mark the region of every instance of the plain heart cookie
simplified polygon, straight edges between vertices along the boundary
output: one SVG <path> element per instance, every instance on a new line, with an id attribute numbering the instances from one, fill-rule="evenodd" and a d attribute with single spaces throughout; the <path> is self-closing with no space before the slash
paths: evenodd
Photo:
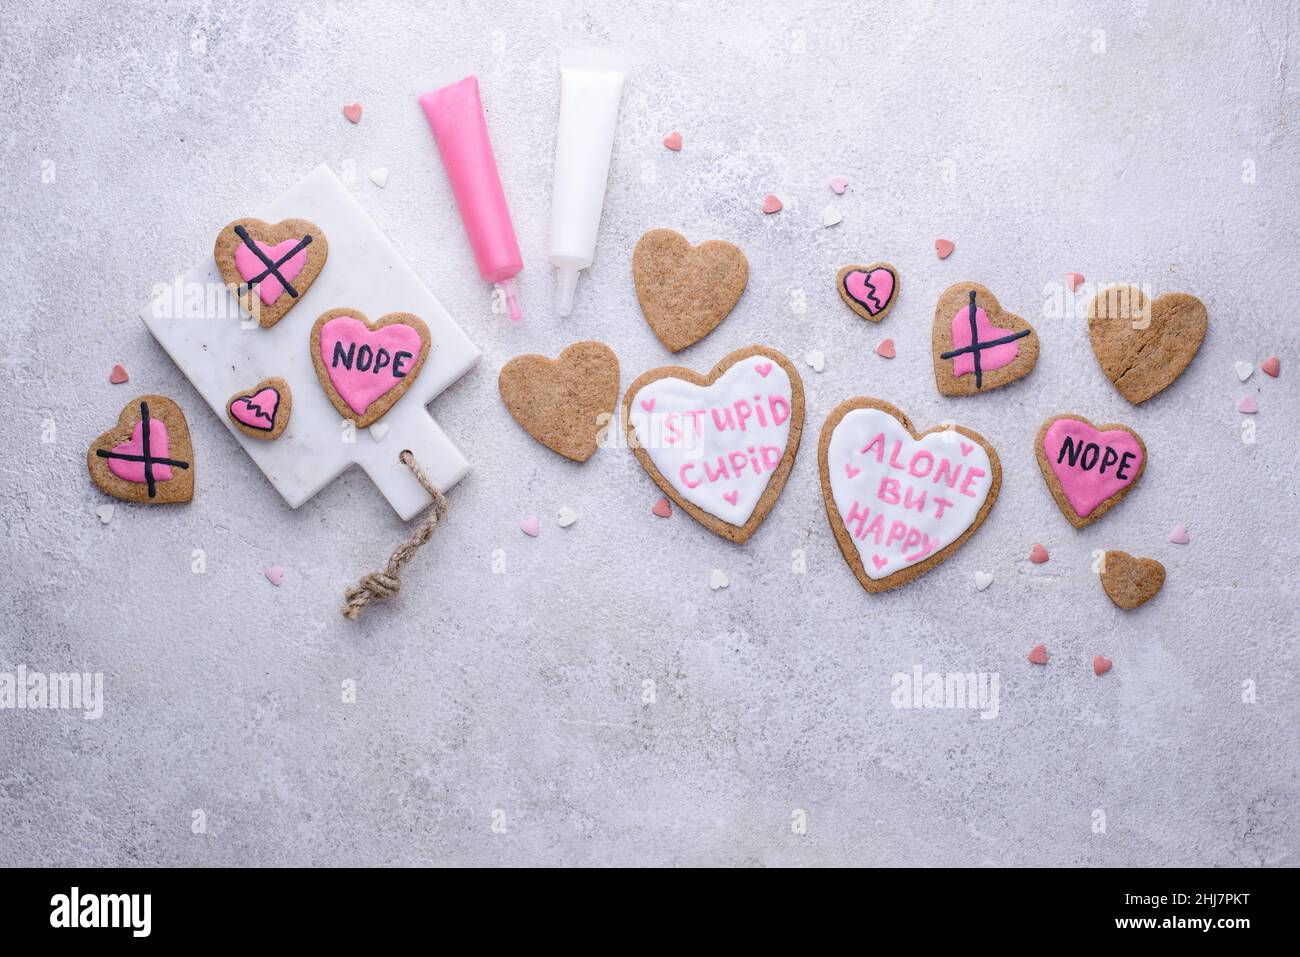
<path id="1" fill-rule="evenodd" d="M 877 322 L 883 320 L 892 308 L 897 298 L 899 287 L 898 273 L 892 264 L 882 262 L 868 265 L 853 265 L 842 267 L 837 276 L 837 288 L 842 299 L 854 313 L 867 320 Z"/>
<path id="2" fill-rule="evenodd" d="M 622 411 L 628 442 L 642 467 L 678 506 L 710 530 L 738 544 L 747 541 L 774 506 L 789 476 L 800 442 L 804 417 L 804 390 L 796 367 L 781 352 L 762 346 L 752 346 L 725 355 L 706 376 L 677 365 L 653 369 L 637 377 L 625 395 Z"/>
<path id="3" fill-rule="evenodd" d="M 1020 317 L 1003 309 L 997 299 L 988 289 L 977 283 L 965 282 L 950 286 L 940 297 L 936 307 L 932 333 L 934 371 L 938 390 L 947 396 L 963 396 L 979 394 L 1008 384 L 1027 375 L 1036 365 L 1039 350 L 1038 337 L 1030 324 Z"/>
<path id="4" fill-rule="evenodd" d="M 1088 322 L 1092 348 L 1104 372 L 1124 397 L 1135 405 L 1143 403 L 1165 389 L 1183 373 L 1201 347 L 1208 325 L 1208 312 L 1200 299 L 1185 293 L 1167 293 L 1150 302 L 1138 287 L 1107 287 L 1096 295 L 1089 307 Z"/>
<path id="5" fill-rule="evenodd" d="M 726 241 L 712 240 L 694 246 L 682 235 L 671 229 L 654 229 L 644 234 L 636 245 L 633 256 L 633 274 L 636 291 L 644 316 L 652 331 L 669 350 L 676 353 L 699 341 L 719 325 L 737 303 L 746 286 L 749 268 L 745 254 L 736 246 Z"/>
<path id="6" fill-rule="evenodd" d="M 193 450 L 187 422 L 180 408 L 170 399 L 160 395 L 150 394 L 134 399 L 124 407 L 115 426 L 102 434 L 91 444 L 86 458 L 91 478 L 99 488 L 118 499 L 146 503 L 184 503 L 192 500 L 194 484 Z"/>
<path id="7" fill-rule="evenodd" d="M 344 418 L 353 420 L 358 428 L 366 428 L 383 416 L 398 400 L 420 373 L 430 349 L 430 335 L 426 323 L 411 313 L 389 313 L 372 324 L 359 309 L 337 308 L 323 313 L 315 322 L 310 333 L 310 349 L 317 375 L 330 401 Z"/>
<path id="8" fill-rule="evenodd" d="M 249 390 L 238 392 L 229 399 L 226 405 L 227 414 L 232 424 L 242 433 L 256 439 L 273 440 L 281 435 L 287 426 L 292 410 L 292 394 L 288 383 L 278 376 L 262 380 Z"/>
<path id="9" fill-rule="evenodd" d="M 500 395 L 512 417 L 538 442 L 572 461 L 585 462 L 594 454 L 617 406 L 620 374 L 617 358 L 609 347 L 598 341 L 584 341 L 568 346 L 554 361 L 542 355 L 530 354 L 512 358 L 501 370 L 498 381 Z"/>
<path id="10" fill-rule="evenodd" d="M 898 587 L 927 572 L 952 556 L 986 519 L 997 498 L 1001 481 L 1000 461 L 994 448 L 979 434 L 960 426 L 937 427 L 918 435 L 907 416 L 892 404 L 870 397 L 857 397 L 841 403 L 828 417 L 822 428 L 819 446 L 819 462 L 826 513 L 840 550 L 862 586 L 873 593 Z"/>
<path id="11" fill-rule="evenodd" d="M 287 219 L 272 225 L 254 218 L 243 218 L 229 224 L 221 230 L 214 247 L 214 258 L 224 281 L 234 292 L 242 307 L 265 328 L 273 327 L 301 300 L 324 267 L 328 254 L 328 242 L 319 227 L 304 219 Z"/>
<path id="12" fill-rule="evenodd" d="M 1035 443 L 1038 463 L 1053 497 L 1061 511 L 1076 528 L 1082 528 L 1099 519 L 1130 492 L 1145 471 L 1147 452 L 1142 438 L 1127 426 L 1113 423 L 1096 426 L 1084 418 L 1070 413 L 1051 417 L 1040 427 Z"/>
<path id="13" fill-rule="evenodd" d="M 1100 579 L 1105 592 L 1115 605 L 1124 610 L 1135 609 L 1156 595 L 1162 587 L 1165 580 L 1166 570 L 1161 563 L 1153 559 L 1135 557 L 1124 551 L 1110 550 L 1104 553 Z"/>

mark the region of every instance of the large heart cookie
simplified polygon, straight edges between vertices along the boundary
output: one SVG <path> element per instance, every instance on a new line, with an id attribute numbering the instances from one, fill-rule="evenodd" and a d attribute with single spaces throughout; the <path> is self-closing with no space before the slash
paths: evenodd
<path id="1" fill-rule="evenodd" d="M 1141 404 L 1163 390 L 1181 375 L 1198 351 L 1207 330 L 1208 314 L 1205 305 L 1196 297 L 1183 293 L 1167 293 L 1151 302 L 1138 287 L 1107 287 L 1095 296 L 1089 308 L 1089 332 L 1092 348 L 1103 370 L 1123 396 L 1133 404 Z"/>
<path id="2" fill-rule="evenodd" d="M 776 502 L 789 476 L 800 441 L 804 415 L 804 396 L 801 378 L 793 364 L 780 352 L 761 346 L 753 346 L 727 354 L 706 376 L 675 365 L 645 372 L 630 387 L 623 402 L 623 420 L 630 446 L 644 468 L 677 505 L 710 530 L 734 542 L 743 543 L 753 534 Z"/>
<path id="3" fill-rule="evenodd" d="M 392 407 L 420 373 L 430 349 L 430 336 L 426 324 L 417 316 L 407 313 L 390 313 L 371 324 L 359 310 L 337 307 L 322 314 L 313 325 L 310 335 L 311 354 L 320 382 L 331 402 L 344 418 L 354 420 L 358 428 L 365 428 L 377 421 Z"/>
<path id="4" fill-rule="evenodd" d="M 950 557 L 985 520 L 1000 491 L 1001 471 L 997 452 L 978 434 L 962 427 L 935 428 L 917 435 L 906 415 L 887 401 L 860 396 L 841 403 L 826 420 L 820 437 L 819 460 L 826 511 L 840 550 L 864 589 L 872 593 L 892 589 L 920 576 Z"/>
<path id="5" fill-rule="evenodd" d="M 618 400 L 619 366 L 615 353 L 604 344 L 596 341 L 583 341 L 569 346 L 554 360 L 535 354 L 514 357 L 502 368 L 498 379 L 499 392 L 510 414 L 538 442 L 571 460 L 584 463 L 596 450 L 600 438 L 612 418 Z"/>
<path id="6" fill-rule="evenodd" d="M 106 493 L 127 501 L 151 503 L 183 503 L 192 500 L 194 484 L 193 450 L 187 423 L 182 411 L 172 400 L 160 395 L 150 394 L 134 399 L 123 408 L 116 426 L 99 436 L 88 449 L 87 462 L 93 482 Z"/>
<path id="7" fill-rule="evenodd" d="M 292 411 L 292 394 L 288 384 L 283 378 L 274 377 L 263 380 L 249 390 L 237 393 L 228 400 L 226 407 L 229 419 L 239 431 L 253 438 L 264 440 L 272 440 L 278 438 L 287 426 Z"/>
<path id="8" fill-rule="evenodd" d="M 251 218 L 244 218 L 232 222 L 222 229 L 215 243 L 214 257 L 224 281 L 234 290 L 241 306 L 265 328 L 273 327 L 305 294 L 320 273 L 328 255 L 328 244 L 324 235 L 315 224 L 303 219 L 287 219 L 273 225 Z"/>
<path id="9" fill-rule="evenodd" d="M 1104 553 L 1100 578 L 1104 590 L 1115 605 L 1122 609 L 1131 610 L 1143 604 L 1157 594 L 1165 582 L 1166 570 L 1161 563 L 1153 559 L 1135 557 L 1121 550 L 1110 550 Z"/>
<path id="10" fill-rule="evenodd" d="M 865 319 L 876 322 L 883 320 L 893 306 L 899 291 L 898 271 L 890 264 L 882 262 L 868 265 L 854 265 L 843 267 L 837 275 L 837 288 L 842 299 L 856 314 Z"/>
<path id="11" fill-rule="evenodd" d="M 1040 469 L 1059 508 L 1075 528 L 1081 528 L 1098 520 L 1130 491 L 1144 472 L 1147 458 L 1146 448 L 1140 436 L 1127 426 L 1116 424 L 1095 425 L 1080 416 L 1064 414 L 1050 418 L 1040 427 L 1035 444 Z"/>
<path id="12" fill-rule="evenodd" d="M 1021 317 L 1003 310 L 996 297 L 986 288 L 976 283 L 965 282 L 950 286 L 941 296 L 936 307 L 932 335 L 934 368 L 937 387 L 942 394 L 952 396 L 974 395 L 1003 386 L 1028 374 L 1035 366 L 1039 351 L 1038 338 L 1032 327 Z"/>
<path id="13" fill-rule="evenodd" d="M 633 277 L 638 298 L 646 320 L 654 333 L 669 350 L 677 352 L 701 340 L 728 315 L 744 291 L 748 276 L 748 263 L 743 251 L 729 242 L 712 240 L 693 247 L 681 234 L 669 229 L 654 229 L 644 234 L 635 247 L 633 258 Z"/>

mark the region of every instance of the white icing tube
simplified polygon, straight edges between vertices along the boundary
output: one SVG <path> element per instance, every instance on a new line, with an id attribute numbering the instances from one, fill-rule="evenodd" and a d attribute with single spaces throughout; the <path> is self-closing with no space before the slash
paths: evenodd
<path id="1" fill-rule="evenodd" d="M 565 53 L 561 58 L 561 105 L 556 147 L 549 251 L 551 262 L 557 267 L 557 312 L 561 317 L 571 314 L 579 272 L 593 263 L 621 95 L 627 71 L 622 61 L 603 51 L 586 50 Z"/>

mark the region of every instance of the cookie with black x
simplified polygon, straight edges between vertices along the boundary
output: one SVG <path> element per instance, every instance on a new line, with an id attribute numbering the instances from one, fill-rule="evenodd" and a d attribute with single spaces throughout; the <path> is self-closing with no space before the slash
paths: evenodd
<path id="1" fill-rule="evenodd" d="M 978 283 L 962 282 L 950 286 L 940 297 L 936 307 L 932 335 L 932 351 L 936 384 L 942 394 L 950 396 L 977 395 L 1006 385 L 1027 375 L 1036 366 L 1039 350 L 1038 336 L 1032 326 L 1021 317 L 1003 308 L 991 291 Z"/>
<path id="2" fill-rule="evenodd" d="M 305 219 L 286 219 L 272 225 L 254 218 L 242 218 L 231 223 L 222 229 L 215 243 L 214 257 L 223 279 L 236 295 L 242 308 L 265 328 L 272 327 L 302 299 L 325 265 L 328 254 L 328 242 L 319 227 Z"/>

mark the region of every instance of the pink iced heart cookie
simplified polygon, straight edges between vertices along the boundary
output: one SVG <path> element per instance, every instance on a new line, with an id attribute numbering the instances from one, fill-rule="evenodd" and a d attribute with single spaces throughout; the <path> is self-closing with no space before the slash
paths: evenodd
<path id="1" fill-rule="evenodd" d="M 1081 528 L 1099 519 L 1132 489 L 1144 472 L 1147 458 L 1145 445 L 1139 435 L 1127 426 L 1116 424 L 1095 425 L 1081 417 L 1067 414 L 1053 417 L 1042 425 L 1036 438 L 1036 450 L 1040 468 L 1055 500 L 1063 513 L 1075 527 Z"/>
<path id="2" fill-rule="evenodd" d="M 987 288 L 975 283 L 965 282 L 950 286 L 941 296 L 936 307 L 932 333 L 934 367 L 937 387 L 942 394 L 953 396 L 973 395 L 1003 386 L 1028 374 L 1035 366 L 1038 355 L 1038 338 L 1032 327 L 1019 316 L 1003 310 L 997 299 Z"/>
<path id="3" fill-rule="evenodd" d="M 1001 470 L 997 453 L 981 436 L 961 427 L 937 428 L 918 435 L 905 415 L 894 406 L 876 398 L 861 397 L 845 401 L 830 414 L 823 427 L 819 447 L 819 461 L 826 512 L 841 551 L 862 586 L 871 593 L 895 588 L 927 572 L 951 556 L 985 520 L 1000 491 Z"/>
<path id="4" fill-rule="evenodd" d="M 278 438 L 287 426 L 292 409 L 292 395 L 288 383 L 281 378 L 273 377 L 261 381 L 251 390 L 238 392 L 227 401 L 227 413 L 233 425 L 243 433 L 257 439 L 270 440 Z"/>
<path id="5" fill-rule="evenodd" d="M 304 296 L 321 271 L 328 255 L 328 243 L 318 226 L 304 219 L 288 219 L 272 225 L 254 218 L 243 218 L 228 224 L 219 234 L 214 249 L 214 257 L 224 281 L 236 295 L 242 307 L 264 327 L 272 327 Z"/>
<path id="6" fill-rule="evenodd" d="M 359 428 L 365 428 L 377 421 L 392 407 L 420 373 L 430 348 L 430 338 L 427 326 L 419 317 L 409 313 L 389 313 L 372 325 L 358 309 L 338 308 L 322 314 L 313 325 L 310 336 L 311 353 L 318 377 L 332 404 L 345 418 L 353 420 Z"/>
<path id="7" fill-rule="evenodd" d="M 883 320 L 893 306 L 898 290 L 898 273 L 890 263 L 875 263 L 866 266 L 853 265 L 842 268 L 837 275 L 837 288 L 842 299 L 859 317 L 877 322 Z"/>
<path id="8" fill-rule="evenodd" d="M 193 494 L 193 451 L 185 418 L 178 406 L 166 397 L 152 394 L 139 397 L 126 405 L 119 417 L 117 425 L 97 438 L 88 451 L 87 462 L 93 481 L 105 492 L 122 500 L 153 503 L 188 502 Z"/>

